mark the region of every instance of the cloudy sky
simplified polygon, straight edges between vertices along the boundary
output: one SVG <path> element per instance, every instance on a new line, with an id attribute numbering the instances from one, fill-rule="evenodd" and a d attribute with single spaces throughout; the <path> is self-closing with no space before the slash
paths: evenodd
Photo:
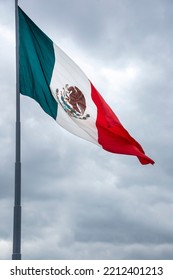
<path id="1" fill-rule="evenodd" d="M 84 71 L 112 108 L 128 131 L 143 147 L 147 155 L 156 161 L 155 165 L 142 166 L 136 157 L 111 154 L 88 142 L 74 136 L 64 130 L 40 108 L 36 102 L 25 96 L 21 96 L 22 150 L 22 259 L 173 259 L 173 175 L 172 171 L 173 153 L 172 147 L 173 133 L 172 117 L 173 99 L 172 65 L 173 37 L 173 0 L 167 0 L 48 0 L 19 0 L 19 5 L 47 35 L 71 57 Z M 0 157 L 0 259 L 11 259 L 12 247 L 14 179 L 15 145 L 15 57 L 14 24 L 14 0 L 0 0 Z"/>

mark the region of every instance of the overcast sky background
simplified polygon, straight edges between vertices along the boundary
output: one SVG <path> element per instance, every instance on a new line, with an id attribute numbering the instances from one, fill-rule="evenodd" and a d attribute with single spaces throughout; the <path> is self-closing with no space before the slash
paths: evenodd
<path id="1" fill-rule="evenodd" d="M 173 0 L 167 0 L 48 0 L 19 0 L 19 5 L 47 35 L 71 57 L 83 70 L 115 112 L 127 130 L 143 147 L 147 155 L 156 161 L 155 165 L 142 166 L 136 157 L 111 154 L 90 143 L 72 135 L 61 128 L 32 99 L 21 95 L 22 150 L 22 259 L 173 259 L 173 151 L 172 147 L 173 137 L 172 113 L 173 109 L 173 69 L 172 65 L 173 37 Z M 12 247 L 14 179 L 15 145 L 15 71 L 14 0 L 0 0 L 0 158 L 0 259 L 11 259 Z"/>

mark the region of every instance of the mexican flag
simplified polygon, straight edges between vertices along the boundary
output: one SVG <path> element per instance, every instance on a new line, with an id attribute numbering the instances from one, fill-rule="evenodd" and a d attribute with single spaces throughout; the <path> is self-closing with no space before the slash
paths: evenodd
<path id="1" fill-rule="evenodd" d="M 19 8 L 19 33 L 20 47 L 19 52 L 20 92 L 36 100 L 45 112 L 55 119 L 57 123 L 65 129 L 73 134 L 98 145 L 105 150 L 113 153 L 137 156 L 139 160 L 142 164 L 154 164 L 153 160 L 146 156 L 141 146 L 127 131 L 122 125 L 117 117 L 91 82 L 83 72 L 59 47 L 55 45 L 49 37 L 39 29 L 31 19 Z"/>

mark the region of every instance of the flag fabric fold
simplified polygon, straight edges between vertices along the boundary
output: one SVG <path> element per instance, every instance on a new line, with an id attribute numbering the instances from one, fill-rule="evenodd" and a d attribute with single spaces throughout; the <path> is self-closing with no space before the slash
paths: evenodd
<path id="1" fill-rule="evenodd" d="M 136 156 L 142 164 L 154 164 L 154 161 L 146 155 L 140 144 L 133 138 L 130 135 L 120 122 L 118 118 L 105 101 L 88 78 L 72 59 L 69 58 L 19 7 L 19 65 L 20 93 L 29 96 L 38 102 L 44 111 L 57 121 L 57 123 L 71 133 L 95 144 L 112 153 L 122 154 Z"/>

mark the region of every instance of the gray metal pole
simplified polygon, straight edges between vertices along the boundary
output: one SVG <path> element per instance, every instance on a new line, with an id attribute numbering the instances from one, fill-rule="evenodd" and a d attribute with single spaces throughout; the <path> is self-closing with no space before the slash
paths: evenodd
<path id="1" fill-rule="evenodd" d="M 19 32 L 18 11 L 18 0 L 15 0 L 15 23 L 16 45 L 16 140 L 15 171 L 15 188 L 14 207 L 14 211 L 13 232 L 13 250 L 12 259 L 15 260 L 21 260 L 21 159 L 21 153 L 20 155 L 21 147 L 20 142 L 21 138 L 20 125 L 20 99 L 19 78 Z"/>

